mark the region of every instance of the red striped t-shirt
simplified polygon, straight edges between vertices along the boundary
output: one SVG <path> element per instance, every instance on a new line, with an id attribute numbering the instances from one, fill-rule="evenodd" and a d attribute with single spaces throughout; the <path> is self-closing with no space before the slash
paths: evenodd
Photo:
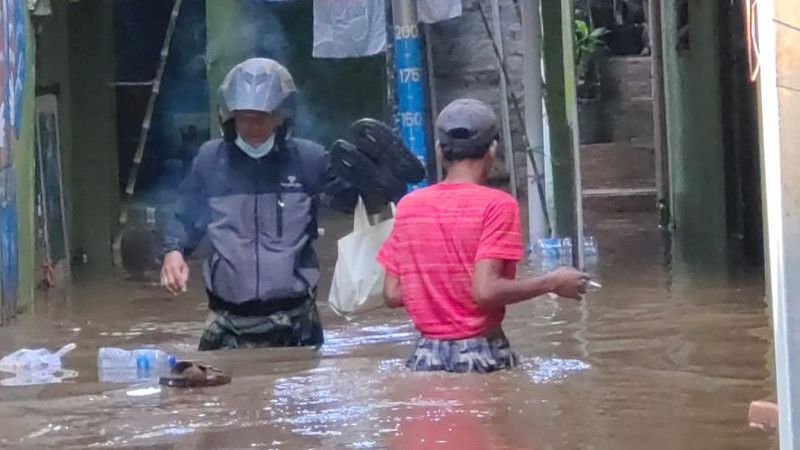
<path id="1" fill-rule="evenodd" d="M 471 289 L 475 263 L 482 259 L 497 259 L 507 261 L 503 276 L 510 279 L 516 276 L 516 264 L 522 257 L 522 249 L 518 207 L 514 198 L 502 191 L 470 183 L 440 183 L 405 195 L 397 206 L 393 230 L 376 257 L 387 273 L 398 277 L 404 306 L 417 329 L 426 337 L 438 339 L 460 339 L 479 335 L 500 325 L 506 309 L 502 306 L 492 310 L 479 309 L 472 298 Z"/>

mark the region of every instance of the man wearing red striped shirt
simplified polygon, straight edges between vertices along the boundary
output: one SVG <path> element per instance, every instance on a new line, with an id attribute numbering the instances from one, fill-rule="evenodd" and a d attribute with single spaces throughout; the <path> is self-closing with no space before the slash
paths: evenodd
<path id="1" fill-rule="evenodd" d="M 392 233 L 379 251 L 378 261 L 386 271 L 384 294 L 388 307 L 404 307 L 421 335 L 407 364 L 414 371 L 442 370 L 453 372 L 487 372 L 514 367 L 516 360 L 501 327 L 506 305 L 530 299 L 552 292 L 562 297 L 578 299 L 585 290 L 588 276 L 571 268 L 562 268 L 540 278 L 516 279 L 516 266 L 523 256 L 517 201 L 507 193 L 485 186 L 497 150 L 498 128 L 496 116 L 488 105 L 474 99 L 459 99 L 447 106 L 435 121 L 438 134 L 437 149 L 447 168 L 447 177 L 443 182 L 409 193 L 398 204 Z"/>

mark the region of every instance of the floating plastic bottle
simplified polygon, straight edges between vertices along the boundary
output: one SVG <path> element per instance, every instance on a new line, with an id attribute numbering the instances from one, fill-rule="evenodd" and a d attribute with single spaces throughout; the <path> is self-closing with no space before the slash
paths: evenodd
<path id="1" fill-rule="evenodd" d="M 571 238 L 549 238 L 541 239 L 532 247 L 532 253 L 537 253 L 541 256 L 550 259 L 558 259 L 571 257 L 573 245 Z M 586 236 L 583 241 L 584 247 L 584 255 L 588 257 L 598 256 L 598 249 L 596 239 L 592 236 Z"/>
<path id="2" fill-rule="evenodd" d="M 98 376 L 101 382 L 124 382 L 142 380 L 156 377 L 170 369 L 176 362 L 175 356 L 154 348 L 143 348 L 132 350 L 108 347 L 98 349 Z"/>
<path id="3" fill-rule="evenodd" d="M 133 350 L 127 350 L 119 348 L 105 347 L 98 350 L 98 367 L 110 369 L 130 369 L 149 370 L 165 368 L 171 368 L 175 363 L 175 356 L 166 353 L 160 350 L 152 348 L 144 348 Z"/>

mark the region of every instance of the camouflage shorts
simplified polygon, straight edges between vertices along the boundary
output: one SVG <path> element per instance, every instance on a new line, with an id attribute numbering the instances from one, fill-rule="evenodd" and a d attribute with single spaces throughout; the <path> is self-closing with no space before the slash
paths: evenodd
<path id="1" fill-rule="evenodd" d="M 486 373 L 515 367 L 518 363 L 517 356 L 511 351 L 509 341 L 504 337 L 489 338 L 483 337 L 478 337 L 456 340 L 443 340 L 431 339 L 422 337 L 418 340 L 413 353 L 406 363 L 407 367 L 413 371 L 442 371 L 464 373 L 469 372 Z"/>
<path id="2" fill-rule="evenodd" d="M 199 345 L 200 351 L 225 349 L 271 347 L 318 346 L 324 342 L 322 328 L 315 300 L 310 298 L 306 303 L 289 310 L 275 313 L 262 317 L 248 317 L 236 316 L 224 311 L 210 311 Z"/>

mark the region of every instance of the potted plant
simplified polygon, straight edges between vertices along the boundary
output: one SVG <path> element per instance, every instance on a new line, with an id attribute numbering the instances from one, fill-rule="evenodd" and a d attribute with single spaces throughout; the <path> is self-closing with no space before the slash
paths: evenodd
<path id="1" fill-rule="evenodd" d="M 601 98 L 599 60 L 605 53 L 607 48 L 604 38 L 608 32 L 607 28 L 600 27 L 594 28 L 588 21 L 577 19 L 574 26 L 574 59 L 576 75 L 581 143 L 588 143 L 601 142 L 604 136 L 602 123 L 603 109 Z"/>

